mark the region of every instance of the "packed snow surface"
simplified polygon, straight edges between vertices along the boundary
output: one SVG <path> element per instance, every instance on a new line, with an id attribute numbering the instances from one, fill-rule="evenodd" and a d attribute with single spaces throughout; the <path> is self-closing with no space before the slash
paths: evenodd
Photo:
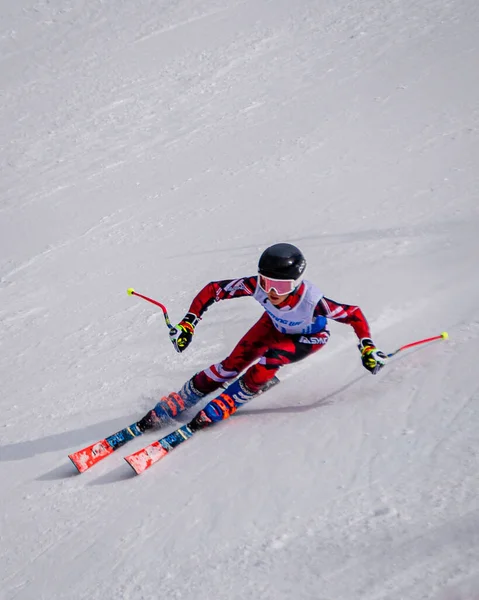
<path id="1" fill-rule="evenodd" d="M 0 377 L 0 600 L 200 600 L 477 600 L 479 596 L 479 316 L 479 3 L 471 0 L 0 0 Z M 376 344 L 388 353 L 409 342 L 449 331 L 450 338 L 399 354 L 374 378 L 362 368 L 353 329 L 333 322 L 331 342 L 313 358 L 281 370 L 282 383 L 215 428 L 198 435 L 139 478 L 135 476 L 122 457 L 159 437 L 150 432 L 87 472 L 79 476 L 66 456 L 138 419 L 166 393 L 178 389 L 193 373 L 224 358 L 262 312 L 251 298 L 220 303 L 207 310 L 190 348 L 179 356 L 171 346 L 160 310 L 125 293 L 129 286 L 166 304 L 174 323 L 184 315 L 195 293 L 209 281 L 254 275 L 261 251 L 279 240 L 299 245 L 308 259 L 307 275 L 333 300 L 359 305 L 369 320 Z"/>

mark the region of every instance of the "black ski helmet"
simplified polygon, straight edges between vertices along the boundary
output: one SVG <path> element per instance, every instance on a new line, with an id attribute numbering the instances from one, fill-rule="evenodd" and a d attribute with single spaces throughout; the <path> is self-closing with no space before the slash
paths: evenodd
<path id="1" fill-rule="evenodd" d="M 295 281 L 301 278 L 306 268 L 306 261 L 301 251 L 294 245 L 287 243 L 277 243 L 267 248 L 261 255 L 258 266 L 258 274 L 275 279 L 293 280 Z"/>

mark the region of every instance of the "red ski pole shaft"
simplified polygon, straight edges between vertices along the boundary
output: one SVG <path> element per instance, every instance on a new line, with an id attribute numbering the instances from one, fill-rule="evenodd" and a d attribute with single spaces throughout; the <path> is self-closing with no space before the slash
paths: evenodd
<path id="1" fill-rule="evenodd" d="M 132 288 L 128 288 L 127 293 L 129 295 L 133 295 L 141 298 L 159 307 L 162 311 L 164 315 L 165 322 L 168 328 L 172 327 L 168 314 L 166 307 L 161 303 L 153 299 L 142 294 L 138 293 Z"/>
<path id="2" fill-rule="evenodd" d="M 400 352 L 406 349 L 419 345 L 427 343 L 441 339 L 448 339 L 448 332 L 443 332 L 439 335 L 428 338 L 416 341 L 402 346 L 394 352 L 388 354 L 387 357 L 391 357 Z"/>

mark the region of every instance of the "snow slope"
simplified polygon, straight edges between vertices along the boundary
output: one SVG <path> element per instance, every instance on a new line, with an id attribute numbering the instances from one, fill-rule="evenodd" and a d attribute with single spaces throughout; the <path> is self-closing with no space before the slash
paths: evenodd
<path id="1" fill-rule="evenodd" d="M 0 328 L 1 419 L 0 450 L 0 599 L 5 600 L 189 599 L 322 600 L 478 600 L 479 594 L 478 428 L 479 260 L 479 6 L 475 0 L 136 0 L 15 0 L 0 0 Z M 260 251 L 277 240 L 297 243 L 308 257 L 308 275 L 334 300 L 359 304 L 369 318 L 377 345 L 389 352 L 410 341 L 449 330 L 450 339 L 400 355 L 375 378 L 362 369 L 351 328 L 333 323 L 331 342 L 318 356 L 281 372 L 282 384 L 213 430 L 201 434 L 142 477 L 133 477 L 120 452 L 79 477 L 66 455 L 130 423 L 196 371 L 223 358 L 260 313 L 253 300 L 221 303 L 209 309 L 188 352 L 177 356 L 168 341 L 162 317 L 154 307 L 125 294 L 129 285 L 166 303 L 173 321 L 182 317 L 193 296 L 207 281 L 253 274 Z M 131 443 L 131 452 L 155 437 L 151 435 Z"/>

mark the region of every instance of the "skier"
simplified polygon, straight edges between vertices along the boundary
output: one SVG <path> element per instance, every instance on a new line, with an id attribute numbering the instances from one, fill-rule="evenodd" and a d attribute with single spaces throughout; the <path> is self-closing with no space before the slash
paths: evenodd
<path id="1" fill-rule="evenodd" d="M 299 248 L 287 243 L 278 243 L 266 249 L 260 257 L 257 275 L 238 279 L 210 282 L 194 298 L 186 315 L 169 333 L 171 341 L 178 352 L 183 352 L 190 345 L 197 325 L 207 309 L 215 302 L 225 299 L 250 296 L 260 303 L 265 312 L 238 343 L 229 356 L 194 375 L 177 393 L 170 393 L 136 424 L 142 432 L 165 422 L 194 405 L 204 397 L 222 388 L 222 392 L 205 406 L 188 425 L 193 432 L 229 417 L 241 406 L 279 381 L 275 375 L 280 367 L 304 359 L 323 348 L 330 336 L 326 320 L 330 319 L 351 325 L 359 340 L 359 347 L 363 366 L 374 375 L 386 364 L 387 357 L 372 341 L 368 322 L 359 307 L 338 303 L 323 296 L 322 292 L 309 281 L 303 278 L 307 262 Z"/>

